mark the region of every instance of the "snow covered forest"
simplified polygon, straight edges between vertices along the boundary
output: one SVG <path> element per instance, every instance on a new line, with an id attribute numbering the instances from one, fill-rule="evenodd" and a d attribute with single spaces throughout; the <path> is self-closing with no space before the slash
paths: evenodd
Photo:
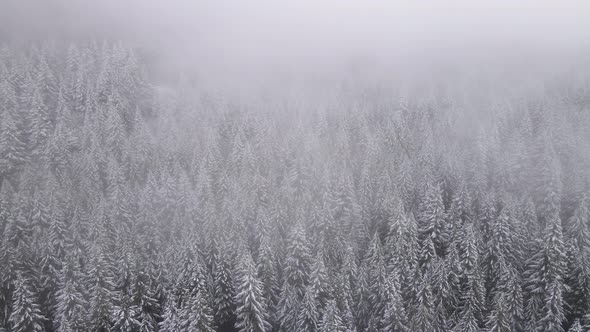
<path id="1" fill-rule="evenodd" d="M 391 331 L 400 332 L 423 331 L 589 331 L 590 322 L 590 80 L 567 74 L 544 82 L 542 95 L 514 89 L 496 97 L 496 87 L 472 80 L 453 85 L 437 82 L 409 90 L 400 85 L 343 84 L 336 94 L 317 103 L 303 99 L 231 101 L 201 92 L 186 81 L 165 89 L 151 82 L 145 61 L 131 48 L 119 42 L 65 44 L 40 43 L 23 49 L 6 45 L 0 51 L 0 331 L 26 332 L 39 331 Z"/>

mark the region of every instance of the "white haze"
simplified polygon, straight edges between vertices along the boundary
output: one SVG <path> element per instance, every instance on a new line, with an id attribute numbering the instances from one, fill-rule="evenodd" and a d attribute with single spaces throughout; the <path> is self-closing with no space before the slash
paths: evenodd
<path id="1" fill-rule="evenodd" d="M 0 38 L 11 42 L 49 37 L 119 39 L 135 44 L 156 57 L 164 66 L 166 72 L 193 72 L 223 86 L 235 85 L 297 77 L 312 77 L 317 78 L 338 76 L 355 68 L 362 68 L 363 75 L 430 75 L 432 68 L 459 67 L 476 71 L 484 70 L 491 64 L 507 72 L 513 69 L 540 71 L 584 61 L 590 44 L 590 2 L 582 0 L 473 1 L 459 0 L 440 1 L 330 0 L 212 0 L 208 1 L 172 0 L 105 0 L 99 1 L 77 0 L 1 0 L 0 5 Z"/>

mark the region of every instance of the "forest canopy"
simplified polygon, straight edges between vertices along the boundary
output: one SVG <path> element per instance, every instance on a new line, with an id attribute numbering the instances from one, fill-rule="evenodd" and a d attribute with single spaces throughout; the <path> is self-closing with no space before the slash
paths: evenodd
<path id="1" fill-rule="evenodd" d="M 20 332 L 39 331 L 551 331 L 582 331 L 590 328 L 590 82 L 585 70 L 569 70 L 525 79 L 505 72 L 487 81 L 474 74 L 405 84 L 404 79 L 372 81 L 352 75 L 331 87 L 329 95 L 314 85 L 279 96 L 228 99 L 200 88 L 199 82 L 184 78 L 165 88 L 151 79 L 142 53 L 120 42 L 77 42 L 69 44 L 46 42 L 23 48 L 4 45 L 0 54 L 0 330 Z"/>

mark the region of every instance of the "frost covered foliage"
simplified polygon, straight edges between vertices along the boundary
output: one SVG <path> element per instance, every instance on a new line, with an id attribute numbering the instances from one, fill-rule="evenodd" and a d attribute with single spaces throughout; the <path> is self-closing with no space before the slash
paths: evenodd
<path id="1" fill-rule="evenodd" d="M 46 44 L 23 51 L 5 46 L 0 53 L 0 329 L 7 331 L 420 331 L 586 331 L 590 326 L 590 91 L 583 81 L 569 77 L 547 83 L 542 96 L 516 89 L 496 97 L 490 87 L 476 84 L 444 88 L 434 84 L 415 89 L 344 86 L 334 98 L 236 101 L 210 96 L 184 82 L 170 89 L 155 88 L 148 79 L 141 61 L 132 50 L 117 43 L 63 46 Z"/>

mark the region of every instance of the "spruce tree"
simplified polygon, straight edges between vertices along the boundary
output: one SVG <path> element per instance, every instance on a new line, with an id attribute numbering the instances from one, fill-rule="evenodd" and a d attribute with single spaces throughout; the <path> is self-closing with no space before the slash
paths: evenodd
<path id="1" fill-rule="evenodd" d="M 446 222 L 445 209 L 442 198 L 442 191 L 439 184 L 427 184 L 421 205 L 419 217 L 419 237 L 422 244 L 423 250 L 429 250 L 428 254 L 421 255 L 421 264 L 428 265 L 435 255 L 444 255 L 449 239 L 449 233 L 448 226 Z"/>
<path id="2" fill-rule="evenodd" d="M 209 332 L 215 331 L 214 319 L 203 292 L 199 292 L 195 295 L 191 296 L 183 309 L 183 318 L 181 322 L 182 330 L 190 331 Z"/>
<path id="3" fill-rule="evenodd" d="M 411 313 L 411 329 L 418 331 L 432 331 L 434 328 L 435 320 L 434 305 L 432 297 L 432 291 L 428 279 L 424 277 L 419 282 L 417 279 L 418 284 L 416 296 L 416 304 L 415 311 Z"/>
<path id="4" fill-rule="evenodd" d="M 32 281 L 23 274 L 18 274 L 16 279 L 14 281 L 14 291 L 12 295 L 12 300 L 11 311 L 8 320 L 11 330 L 17 332 L 40 332 L 44 331 L 44 320 L 46 319 L 41 312 L 36 295 L 30 283 Z"/>
<path id="5" fill-rule="evenodd" d="M 335 300 L 330 300 L 327 305 L 326 310 L 320 323 L 318 331 L 321 332 L 345 332 L 346 328 L 342 320 L 340 311 L 336 304 Z"/>
<path id="6" fill-rule="evenodd" d="M 181 325 L 179 313 L 176 304 L 177 301 L 171 296 L 166 302 L 164 308 L 164 312 L 162 317 L 162 321 L 158 323 L 159 330 L 163 332 L 181 332 Z"/>
<path id="7" fill-rule="evenodd" d="M 303 226 L 299 221 L 293 228 L 287 241 L 287 251 L 283 269 L 284 279 L 278 306 L 278 312 L 281 328 L 288 331 L 295 329 L 296 325 L 297 313 L 306 288 L 309 281 L 309 277 L 311 262 L 309 245 L 306 238 Z"/>
<path id="8" fill-rule="evenodd" d="M 297 319 L 297 331 L 310 332 L 316 331 L 318 325 L 320 320 L 320 304 L 317 298 L 317 293 L 311 286 L 307 287 L 307 288 L 302 301 Z"/>
<path id="9" fill-rule="evenodd" d="M 581 324 L 579 319 L 575 319 L 574 323 L 571 326 L 568 331 L 569 332 L 583 332 L 584 330 Z"/>
<path id="10" fill-rule="evenodd" d="M 213 267 L 214 289 L 214 305 L 216 325 L 223 326 L 226 324 L 233 324 L 235 307 L 234 300 L 234 287 L 231 275 L 232 268 L 229 255 L 225 254 L 224 249 L 220 253 L 219 258 L 215 263 Z"/>
<path id="11" fill-rule="evenodd" d="M 400 290 L 397 279 L 398 277 L 394 274 L 388 278 L 387 282 L 385 302 L 386 302 L 382 324 L 383 331 L 390 332 L 408 332 L 410 331 L 408 319 L 403 304 Z"/>
<path id="12" fill-rule="evenodd" d="M 235 326 L 239 331 L 248 332 L 259 332 L 270 331 L 271 327 L 267 310 L 266 300 L 263 298 L 262 285 L 257 276 L 256 267 L 249 252 L 243 253 L 239 263 L 237 279 L 237 283 L 235 299 L 236 307 L 236 314 L 237 318 Z"/>
<path id="13" fill-rule="evenodd" d="M 365 259 L 368 267 L 369 267 L 368 275 L 369 305 L 370 321 L 372 318 L 375 329 L 381 329 L 380 323 L 383 318 L 386 300 L 386 274 L 384 258 L 381 242 L 378 234 L 373 235 L 373 239 L 370 244 L 369 250 Z"/>
<path id="14" fill-rule="evenodd" d="M 54 324 L 56 330 L 71 331 L 81 331 L 88 328 L 86 324 L 87 310 L 86 294 L 83 293 L 81 282 L 82 276 L 74 260 L 70 257 L 66 257 L 66 263 L 63 268 L 62 272 L 60 276 L 59 289 L 56 294 L 56 300 L 57 304 L 56 311 L 56 320 Z"/>
<path id="15" fill-rule="evenodd" d="M 88 323 L 89 329 L 99 332 L 109 331 L 111 324 L 111 313 L 113 309 L 115 292 L 114 291 L 115 286 L 113 279 L 112 267 L 109 255 L 97 246 L 91 252 L 91 256 L 85 279 L 85 284 L 88 285 L 89 301 L 89 314 Z"/>

